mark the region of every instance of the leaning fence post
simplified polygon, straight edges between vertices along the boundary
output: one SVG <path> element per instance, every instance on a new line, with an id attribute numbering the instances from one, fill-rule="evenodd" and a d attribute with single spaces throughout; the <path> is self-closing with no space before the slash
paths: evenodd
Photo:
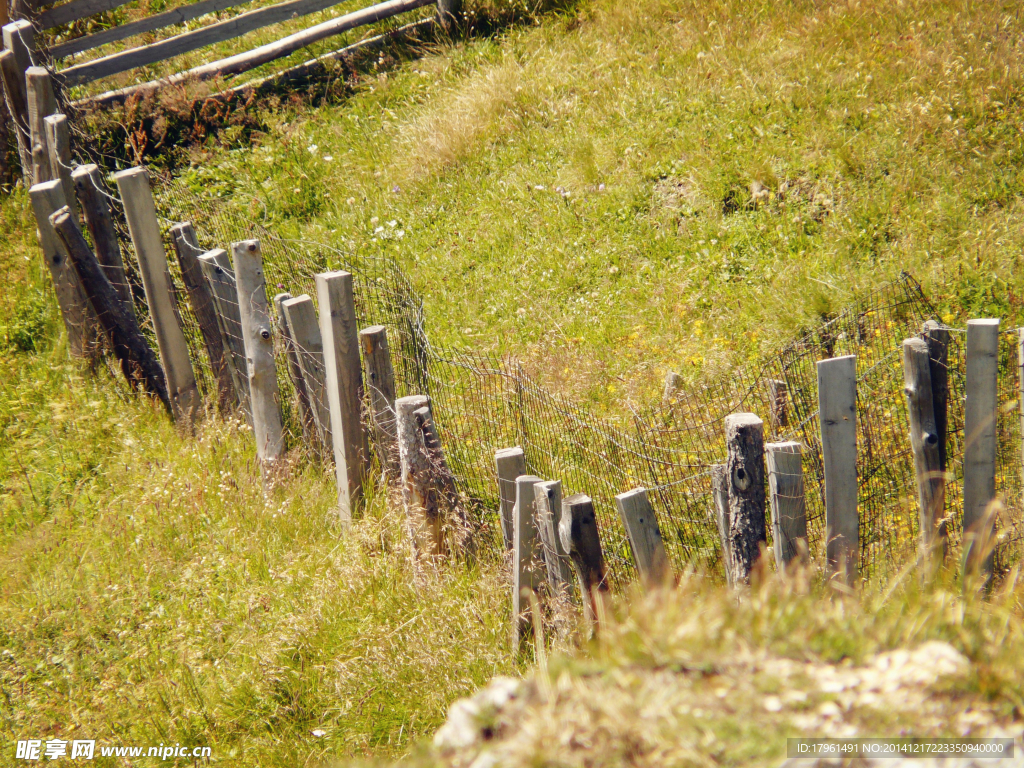
<path id="1" fill-rule="evenodd" d="M 987 578 L 991 576 L 993 560 L 995 481 L 999 319 L 994 319 L 968 320 L 966 347 L 966 395 L 964 425 L 964 513 L 963 517 L 965 570 L 979 570 Z"/>
<path id="2" fill-rule="evenodd" d="M 859 552 L 859 528 L 857 470 L 856 417 L 856 356 L 851 355 L 824 360 L 817 362 L 817 375 L 822 452 L 825 480 L 826 532 L 826 556 L 829 574 L 851 587 L 857 579 Z"/>
<path id="3" fill-rule="evenodd" d="M 513 571 L 513 647 L 518 647 L 521 639 L 528 635 L 531 623 L 529 614 L 524 605 L 529 606 L 528 597 L 523 594 L 524 590 L 536 591 L 544 581 L 539 572 L 540 564 L 545 560 L 534 521 L 535 485 L 542 480 L 535 475 L 522 475 L 515 480 Z"/>
<path id="4" fill-rule="evenodd" d="M 49 153 L 44 118 L 57 111 L 51 75 L 44 67 L 32 66 L 25 71 L 32 163 L 32 180 L 35 185 L 52 179 Z"/>
<path id="5" fill-rule="evenodd" d="M 226 362 L 240 409 L 251 427 L 252 422 L 250 394 L 246 369 L 247 365 L 241 329 L 241 321 L 237 299 L 236 282 L 227 252 L 223 249 L 214 249 L 200 256 L 198 260 L 209 289 L 217 320 Z"/>
<path id="6" fill-rule="evenodd" d="M 331 426 L 338 492 L 339 512 L 343 521 L 351 521 L 353 501 L 361 494 L 363 479 L 369 465 L 369 453 L 366 434 L 361 421 L 362 383 L 354 300 L 352 274 L 341 271 L 317 274 L 315 278 L 320 314 L 319 318 L 326 372 L 326 383 L 331 419 Z"/>
<path id="7" fill-rule="evenodd" d="M 577 574 L 581 596 L 583 597 L 584 611 L 588 621 L 595 624 L 602 619 L 604 599 L 609 590 L 606 578 L 605 567 L 593 502 L 586 494 L 576 494 L 564 500 L 559 532 L 563 547 L 569 554 Z"/>
<path id="8" fill-rule="evenodd" d="M 159 350 L 176 419 L 185 418 L 193 421 L 199 416 L 202 406 L 185 338 L 176 306 L 167 261 L 167 256 L 161 237 L 147 170 L 142 166 L 119 172 L 115 175 L 130 233 L 135 249 Z"/>
<path id="9" fill-rule="evenodd" d="M 731 557 L 730 561 L 734 585 L 749 582 L 751 572 L 758 563 L 762 544 L 766 542 L 763 420 L 751 413 L 730 414 L 725 419 L 725 427 L 728 456 L 727 461 Z"/>
<path id="10" fill-rule="evenodd" d="M 48 152 L 48 161 L 52 179 L 60 179 L 63 187 L 65 196 L 72 215 L 77 223 L 78 217 L 78 206 L 71 175 L 71 165 L 72 161 L 70 139 L 66 115 L 59 113 L 47 115 L 44 119 L 44 130 Z"/>
<path id="11" fill-rule="evenodd" d="M 806 553 L 807 540 L 805 499 L 801 450 L 801 443 L 790 441 L 765 444 L 766 459 L 769 482 L 774 554 L 778 570 L 783 571 L 793 559 Z"/>
<path id="12" fill-rule="evenodd" d="M 549 584 L 555 593 L 569 587 L 571 576 L 569 571 L 570 565 L 568 554 L 562 546 L 558 531 L 562 508 L 562 485 L 560 481 L 540 481 L 534 485 L 535 524 L 542 546 Z"/>
<path id="13" fill-rule="evenodd" d="M 277 325 L 283 344 L 283 349 L 286 359 L 290 378 L 295 392 L 302 432 L 305 443 L 314 453 L 318 452 L 318 436 L 309 395 L 298 359 L 298 354 L 283 307 L 283 302 L 292 298 L 291 293 L 283 292 L 275 295 L 273 301 L 276 313 Z"/>
<path id="14" fill-rule="evenodd" d="M 266 469 L 282 456 L 285 450 L 282 417 L 273 346 L 273 330 L 266 290 L 260 245 L 258 240 L 247 240 L 232 244 L 232 252 L 243 341 L 246 355 L 248 381 L 251 401 L 253 429 L 257 445 L 257 454 Z"/>
<path id="15" fill-rule="evenodd" d="M 940 439 L 936 424 L 930 369 L 929 349 L 927 343 L 918 337 L 903 341 L 903 365 L 911 447 L 913 452 L 919 507 L 920 551 L 927 562 L 935 555 L 941 559 L 945 553 L 946 527 L 943 520 L 945 489 L 945 478 L 941 466 L 939 448 Z"/>
<path id="16" fill-rule="evenodd" d="M 516 494 L 515 482 L 517 477 L 526 474 L 526 464 L 524 450 L 517 446 L 498 450 L 495 454 L 496 473 L 498 478 L 499 504 L 503 541 L 506 550 L 512 549 L 514 541 L 514 516 L 513 512 Z"/>
<path id="17" fill-rule="evenodd" d="M 664 585 L 671 573 L 657 518 L 647 496 L 646 488 L 637 488 L 615 496 L 615 503 L 628 535 L 636 564 L 643 584 L 649 588 Z"/>
<path id="18" fill-rule="evenodd" d="M 732 558 L 731 551 L 729 502 L 728 489 L 728 472 L 726 464 L 719 464 L 711 466 L 712 491 L 713 500 L 715 507 L 715 518 L 718 530 L 722 553 L 721 558 L 728 588 L 733 586 L 733 575 L 731 565 Z"/>
<path id="19" fill-rule="evenodd" d="M 218 396 L 218 407 L 221 413 L 225 413 L 235 401 L 234 387 L 227 364 L 216 312 L 207 282 L 203 277 L 198 257 L 205 252 L 199 247 L 196 234 L 190 222 L 175 224 L 170 231 L 181 270 L 182 278 L 201 332 L 212 370 L 217 380 Z"/>
<path id="20" fill-rule="evenodd" d="M 322 341 L 315 307 L 312 298 L 304 294 L 298 297 L 284 300 L 281 305 L 296 349 L 296 355 L 305 385 L 318 435 L 320 448 L 326 459 L 333 447 L 330 418 L 330 409 L 327 396 Z"/>
<path id="21" fill-rule="evenodd" d="M 366 377 L 365 385 L 368 392 L 369 410 L 372 423 L 375 447 L 381 466 L 393 477 L 397 466 L 397 452 L 394 411 L 395 393 L 395 383 L 386 330 L 385 326 L 375 325 L 363 329 L 359 332 Z"/>
<path id="22" fill-rule="evenodd" d="M 429 406 L 429 398 L 421 395 L 415 395 L 396 399 L 396 425 L 400 459 L 402 492 L 408 531 L 416 563 L 423 557 L 433 557 L 443 553 L 443 540 L 441 515 L 432 486 L 432 474 L 423 434 L 415 414 L 422 408 Z"/>
<path id="23" fill-rule="evenodd" d="M 134 300 L 126 277 L 119 240 L 112 220 L 110 206 L 103 188 L 102 176 L 96 164 L 87 164 L 77 168 L 70 174 L 79 204 L 96 250 L 96 257 L 108 279 L 120 297 L 127 311 L 134 314 Z"/>
<path id="24" fill-rule="evenodd" d="M 159 398 L 171 414 L 171 409 L 162 368 L 138 326 L 134 313 L 127 311 L 115 290 L 101 270 L 100 266 L 70 214 L 66 205 L 50 217 L 54 229 L 67 251 L 91 304 L 108 339 L 115 357 L 120 361 L 123 374 L 130 385 L 142 384 L 145 389 Z"/>
<path id="25" fill-rule="evenodd" d="M 11 124 L 14 128 L 17 140 L 18 152 L 26 187 L 31 186 L 31 150 L 28 139 L 29 134 L 27 102 L 24 78 L 24 69 L 19 69 L 14 52 L 8 49 L 0 52 L 0 73 L 11 119 Z"/>
<path id="26" fill-rule="evenodd" d="M 2 33 L 4 48 L 12 51 L 18 70 L 23 76 L 27 69 L 32 66 L 32 51 L 36 49 L 35 30 L 30 20 L 21 19 L 2 26 Z"/>
<path id="27" fill-rule="evenodd" d="M 771 380 L 769 382 L 771 405 L 771 412 L 772 420 L 776 429 L 787 427 L 789 425 L 788 386 L 786 382 L 782 380 Z"/>
<path id="28" fill-rule="evenodd" d="M 71 354 L 77 357 L 93 357 L 97 350 L 93 330 L 92 315 L 87 298 L 73 265 L 68 262 L 68 256 L 64 246 L 55 233 L 49 218 L 51 214 L 67 205 L 63 195 L 63 188 L 58 180 L 32 186 L 29 192 L 44 258 L 50 273 L 66 330 Z"/>

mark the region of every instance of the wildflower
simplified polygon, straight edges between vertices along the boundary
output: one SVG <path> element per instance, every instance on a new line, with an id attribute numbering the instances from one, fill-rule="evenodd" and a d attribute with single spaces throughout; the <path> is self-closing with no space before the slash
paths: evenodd
<path id="1" fill-rule="evenodd" d="M 310 153 L 315 155 L 318 151 L 318 146 L 319 145 L 313 144 L 306 148 Z"/>
<path id="2" fill-rule="evenodd" d="M 397 220 L 392 220 L 387 222 L 388 226 L 392 228 L 394 228 L 397 224 Z"/>
<path id="3" fill-rule="evenodd" d="M 605 191 L 605 185 L 604 183 L 600 183 L 598 187 L 598 191 Z"/>
<path id="4" fill-rule="evenodd" d="M 535 184 L 534 189 L 538 191 L 543 191 L 545 190 L 545 186 L 541 185 L 536 185 Z"/>
<path id="5" fill-rule="evenodd" d="M 347 204 L 350 205 L 354 205 L 356 201 L 354 197 L 349 197 L 347 200 Z"/>
<path id="6" fill-rule="evenodd" d="M 379 217 L 375 216 L 370 219 L 371 226 L 372 225 L 377 224 L 379 220 Z"/>
<path id="7" fill-rule="evenodd" d="M 620 269 L 616 266 L 611 266 L 609 269 L 609 273 L 614 275 L 618 273 Z"/>
<path id="8" fill-rule="evenodd" d="M 401 191 L 399 186 L 398 185 L 394 185 L 392 189 L 393 193 L 398 193 Z"/>
<path id="9" fill-rule="evenodd" d="M 333 161 L 333 159 L 334 159 L 332 155 L 325 155 L 324 157 L 323 155 L 323 160 L 328 163 Z"/>

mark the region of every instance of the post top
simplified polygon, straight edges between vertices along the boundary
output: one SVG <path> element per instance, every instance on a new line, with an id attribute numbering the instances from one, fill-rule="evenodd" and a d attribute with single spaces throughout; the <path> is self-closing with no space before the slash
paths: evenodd
<path id="1" fill-rule="evenodd" d="M 385 326 L 381 325 L 374 325 L 363 328 L 359 332 L 359 336 L 369 336 L 376 335 L 383 332 L 387 332 Z"/>
<path id="2" fill-rule="evenodd" d="M 250 253 L 254 254 L 260 251 L 260 243 L 258 239 L 251 239 L 232 243 L 232 252 L 235 254 L 243 254 Z"/>
<path id="3" fill-rule="evenodd" d="M 206 252 L 198 257 L 202 261 L 214 262 L 220 257 L 226 255 L 226 251 L 220 247 Z"/>
<path id="4" fill-rule="evenodd" d="M 291 294 L 287 292 L 282 292 L 275 295 L 273 300 L 275 304 L 283 304 L 283 302 L 291 298 Z"/>
<path id="5" fill-rule="evenodd" d="M 312 302 L 311 297 L 307 294 L 298 295 L 300 296 L 287 298 L 282 301 L 282 306 L 289 308 L 305 302 Z"/>
<path id="6" fill-rule="evenodd" d="M 904 348 L 910 348 L 920 352 L 928 353 L 928 345 L 924 340 L 918 337 L 912 337 L 904 340 L 903 345 Z"/>
<path id="7" fill-rule="evenodd" d="M 825 367 L 855 364 L 856 359 L 856 355 L 847 355 L 843 356 L 838 356 L 817 361 L 817 367 Z"/>
<path id="8" fill-rule="evenodd" d="M 646 496 L 646 488 L 639 486 L 635 488 L 617 495 L 614 497 L 618 501 L 626 501 L 639 496 Z"/>
<path id="9" fill-rule="evenodd" d="M 974 319 L 968 320 L 967 327 L 998 327 L 1000 323 L 1000 319 L 996 318 L 985 318 L 981 319 Z"/>
<path id="10" fill-rule="evenodd" d="M 26 19 L 22 19 L 10 22 L 2 27 L 2 31 L 15 32 L 27 28 L 31 28 L 32 26 L 31 22 Z"/>
<path id="11" fill-rule="evenodd" d="M 796 453 L 800 453 L 802 449 L 802 444 L 798 441 L 781 441 L 783 442 L 766 443 L 764 447 L 766 452 Z"/>
<path id="12" fill-rule="evenodd" d="M 337 270 L 335 271 L 330 271 L 316 274 L 314 279 L 318 282 L 325 281 L 323 282 L 328 282 L 341 279 L 349 279 L 353 276 L 349 272 L 342 270 Z"/>
<path id="13" fill-rule="evenodd" d="M 114 177 L 116 181 L 120 181 L 123 179 L 133 179 L 140 176 L 144 178 L 148 179 L 148 169 L 144 166 L 137 166 L 132 168 L 126 169 L 115 173 Z"/>
<path id="14" fill-rule="evenodd" d="M 498 459 L 515 456 L 524 455 L 523 449 L 518 446 L 500 449 L 495 452 L 495 458 Z"/>
<path id="15" fill-rule="evenodd" d="M 58 123 L 66 122 L 67 118 L 63 113 L 55 113 L 44 117 L 44 123 L 49 124 L 60 124 Z"/>
<path id="16" fill-rule="evenodd" d="M 540 482 L 542 482 L 542 478 L 534 475 L 521 475 L 516 478 L 516 485 L 523 485 L 531 487 Z"/>
<path id="17" fill-rule="evenodd" d="M 71 174 L 72 178 L 77 178 L 90 175 L 94 171 L 98 171 L 98 166 L 93 163 L 89 163 L 76 167 Z"/>
<path id="18" fill-rule="evenodd" d="M 29 66 L 25 71 L 26 77 L 33 76 L 31 77 L 49 76 L 50 74 L 48 70 L 44 67 L 38 66 Z"/>
<path id="19" fill-rule="evenodd" d="M 763 425 L 763 420 L 754 413 L 745 412 L 743 413 L 730 414 L 725 417 L 725 424 L 727 429 L 732 428 L 736 429 L 749 426 Z"/>
<path id="20" fill-rule="evenodd" d="M 563 500 L 563 505 L 571 507 L 576 506 L 580 506 L 593 503 L 591 498 L 587 495 L 583 493 L 577 493 Z"/>
<path id="21" fill-rule="evenodd" d="M 418 408 L 429 403 L 429 397 L 424 395 L 411 395 L 402 397 L 396 399 L 396 407 L 400 405 L 408 407 L 415 406 Z"/>
<path id="22" fill-rule="evenodd" d="M 534 484 L 543 488 L 545 492 L 552 488 L 561 486 L 561 480 L 548 480 L 546 481 L 542 480 Z"/>
<path id="23" fill-rule="evenodd" d="M 32 185 L 29 190 L 30 196 L 48 193 L 56 188 L 62 189 L 60 178 L 42 182 Z"/>

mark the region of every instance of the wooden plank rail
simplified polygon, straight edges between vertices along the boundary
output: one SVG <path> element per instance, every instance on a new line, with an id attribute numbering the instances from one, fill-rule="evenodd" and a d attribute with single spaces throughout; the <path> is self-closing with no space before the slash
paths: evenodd
<path id="1" fill-rule="evenodd" d="M 155 63 L 210 45 L 239 37 L 251 31 L 299 16 L 303 16 L 338 4 L 339 0 L 288 0 L 280 4 L 254 10 L 236 17 L 144 46 L 116 53 L 62 70 L 60 74 L 68 86 L 86 83 L 135 68 Z M 189 70 L 181 74 L 196 80 L 239 73 L 288 55 L 317 41 L 421 7 L 433 4 L 436 0 L 391 0 L 319 24 L 247 52 Z"/>
<path id="2" fill-rule="evenodd" d="M 92 16 L 99 13 L 119 7 L 125 4 L 130 0 L 74 0 L 52 7 L 38 15 L 37 22 L 40 29 L 48 29 Z"/>

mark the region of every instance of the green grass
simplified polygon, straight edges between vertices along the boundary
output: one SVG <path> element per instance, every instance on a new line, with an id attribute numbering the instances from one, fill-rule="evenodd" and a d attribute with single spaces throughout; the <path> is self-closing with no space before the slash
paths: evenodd
<path id="1" fill-rule="evenodd" d="M 592 0 L 505 26 L 500 35 L 429 48 L 417 59 L 372 65 L 350 83 L 350 97 L 321 104 L 284 97 L 240 124 L 159 151 L 195 190 L 240 217 L 263 217 L 279 235 L 324 240 L 362 254 L 393 253 L 425 300 L 428 333 L 435 341 L 515 354 L 548 387 L 612 413 L 655 398 L 668 368 L 697 383 L 751 361 L 904 269 L 914 272 L 949 321 L 990 314 L 1020 322 L 1022 113 L 1019 11 L 1015 4 L 863 0 L 846 3 L 631 0 Z M 17 190 L 0 209 L 0 533 L 0 719 L 5 741 L 72 734 L 122 743 L 199 742 L 227 766 L 316 764 L 351 757 L 397 758 L 442 722 L 447 706 L 497 674 L 516 674 L 508 643 L 508 586 L 497 565 L 452 566 L 416 584 L 408 564 L 399 510 L 377 486 L 350 534 L 343 534 L 331 513 L 333 479 L 301 461 L 271 494 L 262 493 L 251 438 L 240 426 L 211 420 L 193 437 L 177 434 L 157 408 L 68 360 L 24 192 Z M 790 658 L 802 664 L 869 663 L 874 653 L 939 639 L 971 660 L 971 672 L 939 698 L 939 717 L 968 701 L 999 727 L 1020 721 L 1021 593 L 1013 574 L 990 604 L 904 586 L 851 601 L 775 587 L 738 601 L 690 578 L 661 605 L 626 608 L 601 642 L 537 670 L 523 721 L 498 735 L 512 764 L 619 764 L 635 754 L 637 764 L 762 764 L 776 761 L 793 712 L 770 715 L 731 658 Z M 849 716 L 860 728 L 943 730 L 923 715 L 868 707 Z M 743 704 L 698 723 L 692 709 L 724 681 Z M 125 143 L 149 116 L 128 111 L 111 117 L 111 143 Z M 629 709 L 638 700 L 658 725 L 637 742 Z M 579 741 L 547 750 L 554 733 L 579 723 Z M 797 679 L 817 712 L 825 698 Z M 422 749 L 418 760 L 449 760 Z M 726 670 L 705 678 L 690 669 Z"/>

